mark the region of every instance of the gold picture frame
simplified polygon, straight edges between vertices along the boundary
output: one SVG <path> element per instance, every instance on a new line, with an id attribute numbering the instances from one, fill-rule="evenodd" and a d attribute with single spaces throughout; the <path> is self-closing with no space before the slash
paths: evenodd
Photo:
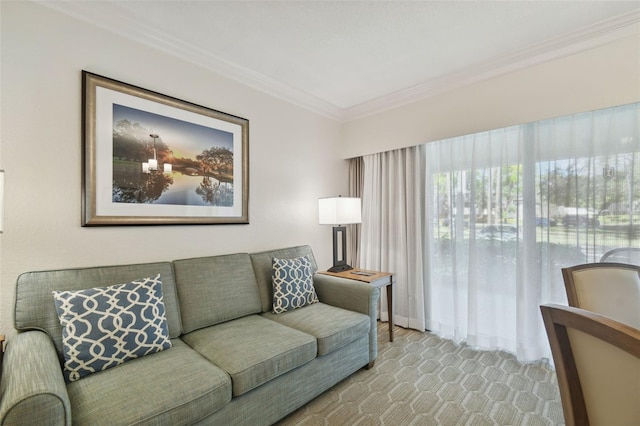
<path id="1" fill-rule="evenodd" d="M 95 74 L 83 70 L 82 74 L 83 112 L 83 167 L 82 226 L 209 224 L 248 224 L 249 176 L 249 123 L 247 119 L 228 114 Z"/>

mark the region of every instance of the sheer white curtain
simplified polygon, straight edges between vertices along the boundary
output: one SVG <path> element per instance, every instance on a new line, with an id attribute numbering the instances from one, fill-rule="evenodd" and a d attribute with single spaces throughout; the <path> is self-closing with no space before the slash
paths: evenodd
<path id="1" fill-rule="evenodd" d="M 424 276 L 424 242 L 426 237 L 424 226 L 424 203 L 425 197 L 424 182 L 424 147 L 413 147 L 384 153 L 364 156 L 363 204 L 360 249 L 360 266 L 365 269 L 395 272 L 394 297 L 395 312 L 394 321 L 397 325 L 421 330 L 425 329 Z M 382 299 L 380 317 L 384 321 L 388 320 L 386 292 L 381 292 Z"/>
<path id="2" fill-rule="evenodd" d="M 608 249 L 625 246 L 640 247 L 640 104 L 632 104 L 429 143 L 422 146 L 364 157 L 363 217 L 360 255 L 361 267 L 397 272 L 395 320 L 397 324 L 421 330 L 427 329 L 444 337 L 488 349 L 499 348 L 515 353 L 520 360 L 529 361 L 551 357 L 539 309 L 542 303 L 566 303 L 561 267 L 596 261 Z"/>
<path id="3" fill-rule="evenodd" d="M 441 335 L 479 347 L 507 349 L 524 362 L 551 357 L 539 309 L 542 303 L 567 303 L 560 268 L 598 260 L 604 251 L 615 246 L 637 246 L 640 242 L 637 225 L 640 196 L 640 171 L 639 106 L 635 104 L 517 126 L 427 144 L 427 219 L 432 225 L 427 229 L 429 254 L 425 286 L 428 290 L 427 328 Z"/>
<path id="4" fill-rule="evenodd" d="M 427 163 L 427 185 L 430 201 L 427 206 L 427 216 L 432 225 L 428 230 L 428 275 L 424 285 L 428 290 L 428 313 L 427 328 L 438 334 L 456 341 L 465 341 L 472 346 L 487 348 L 500 348 L 519 353 L 519 358 L 532 359 L 540 358 L 544 353 L 529 355 L 521 353 L 531 346 L 522 340 L 546 338 L 538 333 L 538 294 L 541 290 L 535 269 L 536 257 L 531 255 L 532 247 L 524 242 L 532 240 L 525 237 L 535 231 L 534 216 L 529 210 L 531 191 L 526 189 L 523 162 L 529 156 L 534 144 L 524 144 L 524 129 L 517 126 L 504 129 L 430 143 L 426 147 Z"/>

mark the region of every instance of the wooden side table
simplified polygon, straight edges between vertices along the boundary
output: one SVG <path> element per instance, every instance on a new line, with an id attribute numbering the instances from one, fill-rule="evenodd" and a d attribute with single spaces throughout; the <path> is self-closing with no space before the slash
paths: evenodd
<path id="1" fill-rule="evenodd" d="M 389 320 L 389 336 L 390 342 L 394 342 L 393 298 L 393 273 L 369 270 L 354 268 L 354 269 L 337 273 L 327 271 L 317 272 L 321 274 L 328 275 L 355 280 L 368 283 L 372 286 L 380 288 L 386 287 L 387 299 L 387 304 Z"/>

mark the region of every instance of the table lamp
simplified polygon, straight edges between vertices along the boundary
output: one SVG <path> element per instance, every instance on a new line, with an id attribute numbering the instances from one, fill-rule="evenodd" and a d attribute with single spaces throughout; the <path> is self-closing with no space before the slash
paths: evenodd
<path id="1" fill-rule="evenodd" d="M 333 225 L 333 267 L 328 270 L 330 272 L 341 272 L 354 269 L 346 263 L 346 227 L 343 225 L 361 223 L 361 198 L 344 197 L 338 196 L 338 197 L 319 198 L 319 224 L 324 225 L 328 224 Z"/>

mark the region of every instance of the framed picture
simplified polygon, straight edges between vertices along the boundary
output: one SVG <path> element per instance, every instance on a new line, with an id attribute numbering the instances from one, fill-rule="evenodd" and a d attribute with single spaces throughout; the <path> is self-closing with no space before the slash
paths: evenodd
<path id="1" fill-rule="evenodd" d="M 83 226 L 126 225 L 209 224 L 248 224 L 249 168 L 249 151 L 248 120 L 94 74 L 83 70 L 82 76 L 83 92 Z"/>

